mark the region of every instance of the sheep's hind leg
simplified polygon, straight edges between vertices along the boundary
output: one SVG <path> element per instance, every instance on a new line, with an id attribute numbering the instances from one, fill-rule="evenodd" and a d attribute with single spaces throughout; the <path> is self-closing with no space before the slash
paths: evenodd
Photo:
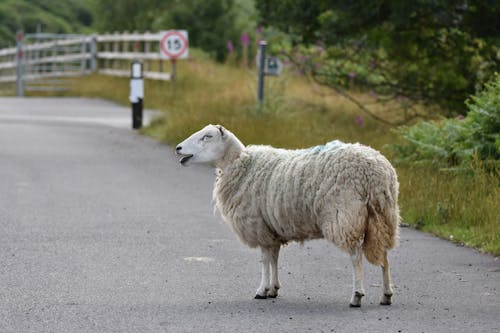
<path id="1" fill-rule="evenodd" d="M 393 291 L 391 285 L 390 271 L 389 264 L 387 256 L 387 251 L 385 251 L 383 265 L 382 264 L 383 282 L 383 287 L 384 289 L 382 299 L 380 303 L 382 305 L 391 305 L 392 303 L 392 299 Z"/>
<path id="2" fill-rule="evenodd" d="M 357 244 L 355 248 L 350 254 L 353 267 L 353 292 L 350 304 L 351 307 L 360 307 L 362 298 L 365 294 L 363 286 L 362 258 L 361 244 Z"/>

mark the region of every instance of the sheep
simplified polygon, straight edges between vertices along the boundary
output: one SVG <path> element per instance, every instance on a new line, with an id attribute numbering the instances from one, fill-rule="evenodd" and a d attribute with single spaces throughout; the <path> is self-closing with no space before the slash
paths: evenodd
<path id="1" fill-rule="evenodd" d="M 218 170 L 213 193 L 214 202 L 223 219 L 243 243 L 252 248 L 260 247 L 262 268 L 261 281 L 255 295 L 256 299 L 276 298 L 281 285 L 278 276 L 278 258 L 281 245 L 293 241 L 302 242 L 313 239 L 325 238 L 350 255 L 353 267 L 353 289 L 350 307 L 360 307 L 364 294 L 362 270 L 362 254 L 370 263 L 382 267 L 383 291 L 380 305 L 391 305 L 393 293 L 387 252 L 397 246 L 399 233 L 398 182 L 396 172 L 388 160 L 376 150 L 360 144 L 351 144 L 335 141 L 307 149 L 289 150 L 257 145 L 245 147 L 235 135 L 220 125 L 208 125 L 185 140 L 176 147 L 176 152 L 180 157 L 180 163 L 184 166 L 194 163 L 213 163 Z"/>

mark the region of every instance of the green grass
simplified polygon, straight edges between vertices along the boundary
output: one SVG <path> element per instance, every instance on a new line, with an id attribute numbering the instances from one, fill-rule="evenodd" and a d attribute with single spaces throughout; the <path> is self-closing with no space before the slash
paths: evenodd
<path id="1" fill-rule="evenodd" d="M 404 220 L 417 228 L 449 240 L 495 254 L 500 256 L 500 216 L 498 212 L 498 204 L 500 200 L 500 178 L 498 173 L 489 173 L 480 167 L 475 167 L 474 173 L 458 174 L 442 171 L 434 166 L 405 164 L 397 168 L 401 185 L 400 192 L 400 200 L 402 215 Z"/>
<path id="2" fill-rule="evenodd" d="M 266 103 L 260 112 L 256 106 L 256 71 L 216 63 L 196 56 L 197 60 L 178 62 L 178 83 L 145 81 L 145 107 L 165 111 L 163 116 L 142 132 L 164 142 L 174 145 L 207 124 L 222 124 L 232 131 L 246 144 L 266 144 L 288 148 L 298 148 L 321 144 L 336 139 L 348 142 L 360 142 L 381 150 L 393 161 L 392 152 L 384 146 L 401 140 L 395 132 L 363 115 L 354 105 L 324 88 L 315 87 L 302 78 L 289 74 L 276 78 L 266 78 Z M 500 256 L 500 223 L 498 209 L 500 198 L 500 188 L 499 175 L 485 173 L 481 167 L 476 167 L 474 174 L 460 174 L 441 171 L 428 164 L 396 164 L 400 183 L 400 203 L 403 220 L 414 227 L 450 240 Z M 78 80 L 73 93 L 84 96 L 101 97 L 128 104 L 129 80 L 94 75 Z M 362 126 L 356 123 L 357 116 L 363 116 L 364 122 Z M 390 112 L 381 106 L 376 112 Z"/>

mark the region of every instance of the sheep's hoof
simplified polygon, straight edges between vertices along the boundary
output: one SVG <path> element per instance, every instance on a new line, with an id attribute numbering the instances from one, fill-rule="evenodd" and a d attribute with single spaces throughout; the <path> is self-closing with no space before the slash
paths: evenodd
<path id="1" fill-rule="evenodd" d="M 350 303 L 350 307 L 361 307 L 361 300 L 364 295 L 364 293 L 356 291 L 353 296 Z"/>
<path id="2" fill-rule="evenodd" d="M 265 299 L 268 297 L 264 295 L 264 296 L 257 294 L 256 294 L 254 298 L 255 299 Z"/>
<path id="3" fill-rule="evenodd" d="M 387 306 L 392 304 L 392 294 L 384 294 L 380 303 L 380 305 L 385 305 Z"/>
<path id="4" fill-rule="evenodd" d="M 279 295 L 277 293 L 275 294 L 268 294 L 267 297 L 270 298 L 275 298 Z"/>

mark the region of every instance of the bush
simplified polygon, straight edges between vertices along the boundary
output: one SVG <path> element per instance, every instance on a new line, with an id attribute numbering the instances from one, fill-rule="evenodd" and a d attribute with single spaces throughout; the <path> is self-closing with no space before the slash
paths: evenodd
<path id="1" fill-rule="evenodd" d="M 391 146 L 395 151 L 399 161 L 429 162 L 448 167 L 468 167 L 468 163 L 477 160 L 483 161 L 489 166 L 497 167 L 500 156 L 500 75 L 496 73 L 492 80 L 486 84 L 483 91 L 473 96 L 466 102 L 469 112 L 465 118 L 448 119 L 440 122 L 422 122 L 417 125 L 401 127 L 398 131 L 405 140 L 404 144 Z"/>

